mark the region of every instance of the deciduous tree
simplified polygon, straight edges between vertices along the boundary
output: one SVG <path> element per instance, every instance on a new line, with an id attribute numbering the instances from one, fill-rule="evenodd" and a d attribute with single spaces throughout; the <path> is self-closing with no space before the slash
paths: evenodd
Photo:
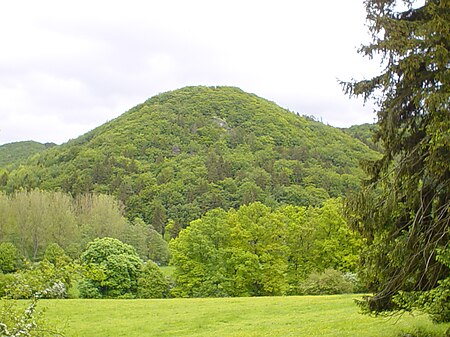
<path id="1" fill-rule="evenodd" d="M 100 280 L 92 279 L 91 282 L 98 290 L 101 295 L 105 297 L 115 297 L 125 295 L 133 296 L 137 290 L 137 281 L 141 272 L 142 262 L 138 256 L 135 249 L 131 246 L 123 243 L 117 239 L 106 237 L 105 238 L 97 239 L 89 243 L 86 248 L 81 257 L 82 261 L 87 265 L 91 264 L 98 267 L 104 271 L 104 277 Z"/>

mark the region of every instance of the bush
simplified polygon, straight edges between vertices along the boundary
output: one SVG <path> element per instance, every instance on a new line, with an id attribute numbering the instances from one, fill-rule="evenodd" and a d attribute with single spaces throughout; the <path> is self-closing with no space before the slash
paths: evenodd
<path id="1" fill-rule="evenodd" d="M 102 296 L 98 288 L 95 284 L 89 280 L 83 280 L 78 283 L 79 297 L 82 298 L 94 299 L 101 298 Z"/>
<path id="2" fill-rule="evenodd" d="M 137 292 L 137 281 L 141 272 L 142 262 L 138 256 L 135 249 L 130 245 L 124 243 L 117 239 L 109 238 L 101 238 L 90 242 L 81 257 L 84 264 L 98 270 L 102 271 L 101 278 L 96 277 L 86 276 L 86 280 L 90 282 L 92 286 L 95 286 L 102 297 L 116 298 L 122 296 L 132 297 Z"/>
<path id="3" fill-rule="evenodd" d="M 1 298 L 7 295 L 7 290 L 14 281 L 15 279 L 14 274 L 4 274 L 0 273 L 0 298 Z"/>
<path id="4" fill-rule="evenodd" d="M 21 258 L 20 254 L 18 250 L 13 243 L 7 242 L 2 242 L 0 245 L 0 272 L 6 273 L 10 273 L 14 272 L 18 270 L 21 264 Z"/>
<path id="5" fill-rule="evenodd" d="M 47 246 L 47 247 L 44 254 L 44 259 L 56 266 L 59 267 L 59 266 L 63 266 L 71 262 L 71 260 L 66 254 L 63 248 L 62 248 L 56 243 L 52 243 Z"/>
<path id="6" fill-rule="evenodd" d="M 333 269 L 328 269 L 321 273 L 314 272 L 309 275 L 307 279 L 300 284 L 300 290 L 301 294 L 306 295 L 329 295 L 336 294 L 353 293 L 353 286 L 351 282 L 347 281 L 342 273 Z"/>
<path id="7" fill-rule="evenodd" d="M 4 295 L 16 299 L 29 299 L 34 296 L 38 296 L 42 298 L 62 298 L 67 296 L 67 289 L 71 282 L 71 278 L 75 271 L 73 266 L 69 265 L 61 268 L 57 268 L 52 264 L 45 260 L 39 263 L 29 266 L 29 268 L 18 271 L 7 278 L 3 278 L 3 287 Z"/>
<path id="8" fill-rule="evenodd" d="M 169 282 L 155 263 L 151 261 L 147 261 L 142 270 L 142 272 L 138 280 L 138 298 L 164 298 L 168 297 L 169 291 Z"/>
<path id="9" fill-rule="evenodd" d="M 0 336 L 5 337 L 16 337 L 20 336 L 27 337 L 63 336 L 63 334 L 47 324 L 44 319 L 42 311 L 37 311 L 37 306 L 39 297 L 35 295 L 31 299 L 29 304 L 24 308 L 22 303 L 8 299 L 3 299 L 1 303 L 0 312 Z"/>
<path id="10" fill-rule="evenodd" d="M 348 272 L 347 272 L 343 274 L 343 278 L 347 281 L 352 284 L 354 293 L 367 293 L 368 291 L 367 287 L 365 286 L 356 273 Z"/>

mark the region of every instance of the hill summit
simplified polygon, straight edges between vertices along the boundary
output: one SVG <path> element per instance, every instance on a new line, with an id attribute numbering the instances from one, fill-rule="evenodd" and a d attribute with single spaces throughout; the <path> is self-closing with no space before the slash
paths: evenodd
<path id="1" fill-rule="evenodd" d="M 273 207 L 284 204 L 303 205 L 316 205 L 331 197 L 338 197 L 357 187 L 363 174 L 358 165 L 358 161 L 376 156 L 367 146 L 338 129 L 288 111 L 267 100 L 233 87 L 199 87 L 185 88 L 157 95 L 138 105 L 117 118 L 65 144 L 41 152 L 19 168 L 7 173 L 0 187 L 9 192 L 22 187 L 61 190 L 76 194 L 88 192 L 108 193 L 116 196 L 124 203 L 128 218 L 140 217 L 161 233 L 167 223 L 173 228 L 181 228 L 210 209 L 220 207 L 227 209 L 257 201 Z"/>

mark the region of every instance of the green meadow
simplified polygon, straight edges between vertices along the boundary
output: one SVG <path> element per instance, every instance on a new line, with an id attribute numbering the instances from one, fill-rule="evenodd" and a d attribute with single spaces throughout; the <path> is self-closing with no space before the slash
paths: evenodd
<path id="1" fill-rule="evenodd" d="M 370 317 L 360 314 L 353 301 L 356 295 L 338 295 L 332 296 L 277 297 L 201 299 L 124 300 L 81 300 L 77 299 L 61 300 L 42 300 L 40 306 L 46 308 L 46 319 L 52 324 L 62 328 L 66 336 L 94 337 L 109 336 L 216 336 L 339 336 L 378 336 L 382 337 L 397 336 L 407 336 L 406 332 L 422 331 L 419 336 L 443 336 L 450 324 L 442 325 L 435 325 L 428 320 L 427 316 L 406 314 L 392 317 Z"/>

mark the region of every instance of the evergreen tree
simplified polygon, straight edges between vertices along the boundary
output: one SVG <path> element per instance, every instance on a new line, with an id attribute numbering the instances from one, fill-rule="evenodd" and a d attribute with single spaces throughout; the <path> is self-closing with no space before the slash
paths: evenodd
<path id="1" fill-rule="evenodd" d="M 362 304 L 369 310 L 376 312 L 399 309 L 403 306 L 396 299 L 396 295 L 403 292 L 423 294 L 439 286 L 444 280 L 449 278 L 449 268 L 436 256 L 448 249 L 450 234 L 450 115 L 449 111 L 450 93 L 450 0 L 428 0 L 419 8 L 414 1 L 376 0 L 366 0 L 367 17 L 373 42 L 359 49 L 361 53 L 371 58 L 381 54 L 384 68 L 380 75 L 368 80 L 344 83 L 344 87 L 350 95 L 363 96 L 366 100 L 374 97 L 377 104 L 378 124 L 375 141 L 379 141 L 384 151 L 382 158 L 365 165 L 370 178 L 364 190 L 349 203 L 349 212 L 353 228 L 359 231 L 367 240 L 367 247 L 362 255 L 362 262 L 370 288 L 375 294 Z"/>

